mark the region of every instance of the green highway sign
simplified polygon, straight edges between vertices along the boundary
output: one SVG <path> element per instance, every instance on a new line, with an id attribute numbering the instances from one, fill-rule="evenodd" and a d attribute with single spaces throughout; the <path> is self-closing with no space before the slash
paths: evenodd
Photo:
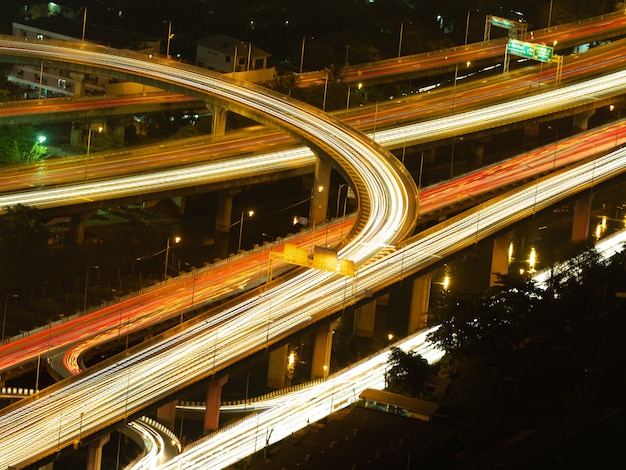
<path id="1" fill-rule="evenodd" d="M 517 27 L 517 23 L 511 20 L 509 20 L 505 18 L 495 16 L 491 16 L 491 21 L 492 25 L 500 27 L 507 29 L 516 29 Z"/>
<path id="2" fill-rule="evenodd" d="M 510 54 L 519 56 L 544 62 L 551 62 L 553 55 L 553 47 L 511 39 L 507 42 L 507 53 Z"/>

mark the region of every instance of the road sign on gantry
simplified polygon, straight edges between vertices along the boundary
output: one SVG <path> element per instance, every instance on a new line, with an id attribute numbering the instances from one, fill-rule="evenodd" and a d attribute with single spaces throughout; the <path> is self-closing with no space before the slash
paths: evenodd
<path id="1" fill-rule="evenodd" d="M 507 42 L 507 46 L 506 48 L 507 54 L 515 55 L 544 62 L 551 62 L 553 55 L 553 47 L 544 45 L 521 41 L 513 39 L 511 39 Z"/>

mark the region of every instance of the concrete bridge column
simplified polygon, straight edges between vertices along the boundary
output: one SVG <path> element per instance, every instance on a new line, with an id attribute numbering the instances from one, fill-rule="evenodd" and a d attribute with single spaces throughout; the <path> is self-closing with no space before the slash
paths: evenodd
<path id="1" fill-rule="evenodd" d="M 591 110 L 580 113 L 573 115 L 573 128 L 574 132 L 582 132 L 588 130 L 588 122 L 589 118 L 595 114 L 596 110 Z"/>
<path id="2" fill-rule="evenodd" d="M 329 322 L 324 324 L 316 331 L 312 362 L 311 379 L 325 378 L 329 375 L 332 346 L 332 338 L 335 326 L 335 322 Z"/>
<path id="3" fill-rule="evenodd" d="M 504 275 L 508 274 L 509 258 L 509 249 L 513 234 L 511 233 L 506 233 L 495 238 L 493 244 L 493 248 L 491 265 L 489 286 L 491 287 L 498 284 L 498 274 Z"/>
<path id="4" fill-rule="evenodd" d="M 176 406 L 178 402 L 176 399 L 170 402 L 157 408 L 157 421 L 167 427 L 168 429 L 172 430 L 174 429 L 176 414 Z"/>
<path id="5" fill-rule="evenodd" d="M 68 243 L 75 245 L 82 245 L 84 242 L 84 231 L 85 223 L 90 217 L 91 213 L 81 213 L 72 215 L 70 223 L 69 232 L 69 236 Z"/>
<path id="6" fill-rule="evenodd" d="M 411 334 L 427 326 L 427 322 L 430 296 L 433 273 L 429 272 L 421 276 L 413 281 L 413 285 L 409 313 L 409 318 L 408 333 Z"/>
<path id="7" fill-rule="evenodd" d="M 534 147 L 537 145 L 539 134 L 540 125 L 536 122 L 529 122 L 524 124 L 523 143 L 523 147 Z"/>
<path id="8" fill-rule="evenodd" d="M 94 441 L 90 442 L 88 446 L 87 463 L 87 470 L 100 470 L 102 462 L 102 450 L 103 446 L 109 443 L 110 435 L 106 435 L 101 437 Z"/>
<path id="9" fill-rule="evenodd" d="M 285 387 L 285 383 L 287 372 L 287 366 L 288 344 L 283 345 L 269 351 L 268 364 L 268 368 L 266 385 L 271 388 L 276 389 L 281 389 Z"/>
<path id="10" fill-rule="evenodd" d="M 431 165 L 435 163 L 436 151 L 436 147 L 433 146 L 433 147 L 423 150 L 422 153 L 424 159 L 424 163 L 426 164 L 430 164 Z"/>
<path id="11" fill-rule="evenodd" d="M 53 470 L 54 464 L 54 463 L 54 462 L 52 461 L 48 462 L 39 468 L 38 466 L 38 470 Z M 9 469 L 13 469 L 15 467 L 9 467 Z"/>
<path id="12" fill-rule="evenodd" d="M 313 227 L 322 223 L 326 222 L 328 214 L 328 205 L 330 185 L 331 167 L 330 163 L 325 160 L 318 157 L 315 170 L 315 174 L 311 197 L 310 226 Z"/>
<path id="13" fill-rule="evenodd" d="M 221 399 L 221 391 L 223 386 L 228 380 L 228 374 L 219 379 L 215 379 L 208 384 L 206 399 L 206 405 L 204 425 L 204 431 L 210 431 L 217 430 L 219 426 L 219 418 Z"/>
<path id="14" fill-rule="evenodd" d="M 355 309 L 354 324 L 354 332 L 356 336 L 366 338 L 372 338 L 374 331 L 376 308 L 376 301 L 375 299 Z"/>
<path id="15" fill-rule="evenodd" d="M 71 127 L 70 141 L 70 145 L 75 146 L 79 146 L 82 142 L 82 140 L 83 130 L 81 126 L 77 124 L 73 124 Z"/>
<path id="16" fill-rule="evenodd" d="M 576 200 L 575 203 L 573 223 L 571 240 L 574 243 L 581 241 L 587 240 L 589 233 L 589 229 L 591 213 L 591 205 L 593 197 L 593 193 L 587 193 Z"/>
<path id="17" fill-rule="evenodd" d="M 212 122 L 212 130 L 214 136 L 222 136 L 225 134 L 227 115 L 227 109 L 213 105 L 208 105 L 208 107 L 212 113 L 213 117 Z"/>
<path id="18" fill-rule="evenodd" d="M 215 240 L 215 247 L 222 258 L 228 256 L 229 250 L 230 229 L 232 217 L 232 207 L 233 197 L 240 192 L 240 189 L 227 189 L 218 192 L 217 212 L 215 226 L 216 235 Z"/>
<path id="19" fill-rule="evenodd" d="M 118 121 L 111 124 L 107 123 L 106 127 L 106 131 L 109 136 L 116 137 L 120 138 L 123 142 L 125 138 L 126 126 Z"/>
<path id="20" fill-rule="evenodd" d="M 182 216 L 183 215 L 185 214 L 186 201 L 186 197 L 184 196 L 177 196 L 173 198 L 172 199 L 172 200 L 177 208 L 178 210 L 178 214 Z"/>
<path id="21" fill-rule="evenodd" d="M 479 141 L 473 141 L 469 146 L 469 168 L 479 168 L 483 165 L 484 149 L 484 143 Z"/>
<path id="22" fill-rule="evenodd" d="M 85 94 L 85 83 L 84 85 L 85 74 L 74 72 L 70 72 L 70 76 L 74 82 L 74 86 L 73 97 L 76 98 L 82 98 Z"/>

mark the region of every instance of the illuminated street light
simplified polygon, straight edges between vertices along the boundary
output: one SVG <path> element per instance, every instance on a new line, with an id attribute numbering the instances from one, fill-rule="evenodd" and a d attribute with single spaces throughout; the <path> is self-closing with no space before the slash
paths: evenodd
<path id="1" fill-rule="evenodd" d="M 168 237 L 166 246 L 165 255 L 164 276 L 164 280 L 167 279 L 167 275 L 169 259 L 170 243 L 170 238 Z M 176 235 L 173 239 L 175 244 L 177 244 L 181 241 L 181 237 Z"/>
<path id="2" fill-rule="evenodd" d="M 10 297 L 17 298 L 19 294 L 6 294 L 5 297 L 4 312 L 3 316 L 2 329 L 2 333 L 0 342 L 4 342 L 5 334 L 5 330 L 6 320 L 7 310 L 8 298 Z"/>
<path id="3" fill-rule="evenodd" d="M 242 211 L 241 214 L 239 232 L 238 248 L 237 252 L 241 250 L 242 237 L 243 227 L 244 217 L 245 211 Z M 254 211 L 252 210 L 247 211 L 248 217 L 252 217 L 254 215 Z"/>

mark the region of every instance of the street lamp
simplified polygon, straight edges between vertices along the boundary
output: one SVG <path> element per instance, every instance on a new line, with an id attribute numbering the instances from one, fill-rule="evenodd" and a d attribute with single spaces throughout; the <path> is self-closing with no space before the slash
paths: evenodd
<path id="1" fill-rule="evenodd" d="M 168 236 L 165 253 L 164 275 L 164 280 L 168 279 L 167 278 L 168 265 L 169 261 L 170 242 L 170 238 Z M 181 237 L 177 236 L 176 235 L 173 239 L 175 244 L 177 244 L 181 241 Z"/>
<path id="2" fill-rule="evenodd" d="M 468 41 L 468 37 L 470 21 L 471 11 L 478 12 L 480 11 L 476 9 L 468 9 L 467 14 L 466 21 L 466 25 L 464 41 L 464 45 L 467 45 Z M 456 86 L 458 77 L 458 61 L 455 67 L 453 98 L 452 105 L 454 109 L 454 102 L 456 90 Z M 469 68 L 470 63 L 468 60 L 467 65 Z"/>
<path id="3" fill-rule="evenodd" d="M 5 334 L 5 330 L 6 320 L 7 310 L 8 298 L 10 297 L 17 298 L 19 294 L 6 294 L 5 297 L 4 312 L 3 316 L 2 329 L 2 334 L 0 342 L 4 342 Z"/>
<path id="4" fill-rule="evenodd" d="M 301 52 L 300 65 L 299 69 L 299 73 L 302 74 L 303 70 L 304 53 L 305 49 L 305 44 L 307 36 L 304 36 L 302 40 Z M 310 39 L 314 39 L 314 37 L 309 37 Z"/>
<path id="5" fill-rule="evenodd" d="M 351 46 L 350 44 L 346 44 L 345 46 L 346 50 L 345 61 L 345 66 L 348 66 L 349 64 L 348 60 L 349 50 Z"/>
<path id="6" fill-rule="evenodd" d="M 325 70 L 326 72 L 324 89 L 323 100 L 323 105 L 322 110 L 325 111 L 326 101 L 327 95 L 328 83 L 329 75 L 330 71 L 326 68 Z"/>
<path id="7" fill-rule="evenodd" d="M 556 162 L 557 150 L 557 146 L 559 135 L 559 129 L 549 125 L 546 127 L 551 130 L 555 131 L 556 135 L 555 137 L 554 148 L 553 168 L 553 172 L 555 170 Z"/>
<path id="8" fill-rule="evenodd" d="M 403 20 L 401 23 L 399 35 L 398 58 L 399 57 L 401 56 L 402 43 L 403 37 L 404 24 L 406 22 Z M 411 20 L 407 23 L 412 24 Z"/>
<path id="9" fill-rule="evenodd" d="M 83 7 L 84 14 L 83 15 L 82 35 L 82 42 L 84 42 L 85 38 L 86 25 L 87 15 L 87 7 Z"/>
<path id="10" fill-rule="evenodd" d="M 553 4 L 553 0 L 550 0 L 549 10 L 548 21 L 547 27 L 550 28 L 551 24 L 552 10 Z"/>
<path id="11" fill-rule="evenodd" d="M 240 220 L 239 235 L 238 244 L 238 248 L 237 252 L 241 250 L 242 236 L 244 217 L 245 211 L 242 211 L 241 214 Z M 248 212 L 247 210 L 248 217 L 252 217 L 254 215 L 254 211 L 253 210 L 249 210 Z"/>
<path id="12" fill-rule="evenodd" d="M 171 39 L 175 36 L 172 32 L 172 21 L 170 20 L 164 20 L 163 24 L 164 23 L 168 23 L 167 45 L 166 48 L 166 57 L 169 58 L 170 56 L 170 49 Z"/>
<path id="13" fill-rule="evenodd" d="M 89 274 L 91 268 L 95 269 L 99 269 L 99 268 L 98 264 L 94 266 L 88 266 L 86 271 L 84 299 L 83 312 L 83 313 L 86 311 L 87 297 Z"/>
<path id="14" fill-rule="evenodd" d="M 338 190 L 336 208 L 336 216 L 338 219 L 339 215 L 339 208 L 341 192 L 344 187 L 349 188 L 349 184 L 345 183 L 341 184 L 340 183 Z M 346 201 L 347 199 L 347 192 L 346 194 Z M 345 210 L 344 212 L 344 217 L 345 215 Z"/>

